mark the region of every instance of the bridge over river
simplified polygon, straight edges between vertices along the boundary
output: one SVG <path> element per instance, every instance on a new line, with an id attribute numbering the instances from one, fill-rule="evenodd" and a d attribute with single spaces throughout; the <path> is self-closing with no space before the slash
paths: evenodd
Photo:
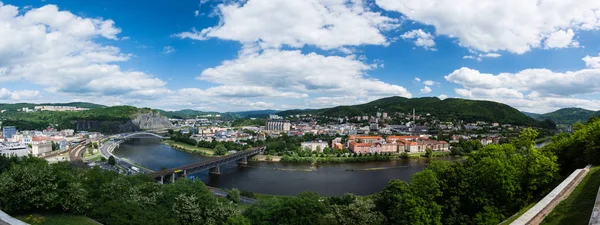
<path id="1" fill-rule="evenodd" d="M 219 165 L 225 164 L 233 162 L 237 162 L 239 164 L 247 164 L 247 159 L 255 155 L 264 153 L 265 147 L 257 147 L 246 150 L 240 151 L 236 153 L 229 155 L 211 159 L 206 161 L 196 163 L 188 165 L 177 167 L 148 174 L 151 177 L 156 181 L 161 183 L 170 182 L 174 182 L 177 177 L 186 176 L 190 174 L 197 173 L 203 171 L 209 170 L 209 173 L 216 174 L 220 174 Z"/>

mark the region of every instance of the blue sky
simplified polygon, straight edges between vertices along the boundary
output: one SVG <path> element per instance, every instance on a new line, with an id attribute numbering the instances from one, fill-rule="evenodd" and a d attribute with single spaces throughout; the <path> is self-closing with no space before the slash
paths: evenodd
<path id="1" fill-rule="evenodd" d="M 442 1 L 430 0 L 312 0 L 298 1 L 276 0 L 180 0 L 176 1 L 158 0 L 137 1 L 105 0 L 0 0 L 0 95 L 0 102 L 57 102 L 86 101 L 109 105 L 123 104 L 172 110 L 188 108 L 202 110 L 233 111 L 263 109 L 317 108 L 362 103 L 388 96 L 420 97 L 428 96 L 490 100 L 505 103 L 524 111 L 547 112 L 566 107 L 580 107 L 600 111 L 600 12 L 600 2 L 585 0 L 564 1 L 534 0 L 481 1 L 469 0 Z"/>

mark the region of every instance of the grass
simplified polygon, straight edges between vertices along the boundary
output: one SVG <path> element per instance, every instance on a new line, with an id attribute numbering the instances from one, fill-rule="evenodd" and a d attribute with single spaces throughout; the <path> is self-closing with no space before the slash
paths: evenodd
<path id="1" fill-rule="evenodd" d="M 255 199 L 262 201 L 263 200 L 268 200 L 275 199 L 286 198 L 295 197 L 293 196 L 288 196 L 274 195 L 262 194 L 258 193 L 254 193 L 256 197 Z"/>
<path id="2" fill-rule="evenodd" d="M 16 218 L 27 223 L 34 225 L 97 225 L 99 224 L 90 219 L 84 216 L 72 215 L 40 215 L 35 214 L 31 215 L 27 215 L 17 216 Z"/>
<path id="3" fill-rule="evenodd" d="M 183 143 L 172 141 L 174 140 L 165 140 L 162 142 L 174 148 L 194 153 L 198 153 L 204 155 L 213 156 L 215 152 L 214 151 L 213 149 L 199 147 Z"/>
<path id="4" fill-rule="evenodd" d="M 558 224 L 571 225 L 588 224 L 595 202 L 598 189 L 600 185 L 600 167 L 592 167 L 586 176 L 581 182 L 573 191 L 568 198 L 559 203 L 555 209 L 547 216 L 541 224 L 547 224 L 551 225 Z"/>
<path id="5" fill-rule="evenodd" d="M 520 211 L 516 213 L 512 216 L 506 219 L 506 220 L 499 224 L 499 225 L 503 225 L 512 223 L 513 222 L 522 215 L 530 209 L 537 204 L 537 202 L 533 202 L 520 210 Z"/>

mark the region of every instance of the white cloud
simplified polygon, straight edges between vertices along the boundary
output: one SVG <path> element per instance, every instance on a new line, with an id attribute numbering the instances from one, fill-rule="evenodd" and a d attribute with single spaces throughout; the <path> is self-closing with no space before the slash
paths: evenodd
<path id="1" fill-rule="evenodd" d="M 435 47 L 434 36 L 427 32 L 425 32 L 421 29 L 417 29 L 419 30 L 413 30 L 405 33 L 400 36 L 401 38 L 410 40 L 414 40 L 414 44 L 417 46 L 422 47 L 427 50 L 437 50 L 433 47 Z"/>
<path id="2" fill-rule="evenodd" d="M 423 87 L 425 88 L 420 89 L 420 93 L 425 94 L 429 93 L 433 90 L 428 86 Z"/>
<path id="3" fill-rule="evenodd" d="M 199 16 L 199 10 L 195 10 L 194 12 L 194 16 L 197 17 Z"/>
<path id="4" fill-rule="evenodd" d="M 546 39 L 544 43 L 546 48 L 565 48 L 570 46 L 577 47 L 580 45 L 577 41 L 573 41 L 574 33 L 572 29 L 568 29 L 567 31 L 561 30 L 559 30 L 553 33 Z"/>
<path id="5" fill-rule="evenodd" d="M 583 60 L 588 68 L 600 68 L 600 53 L 599 56 L 595 57 L 590 57 L 588 54 L 587 56 L 583 58 Z"/>
<path id="6" fill-rule="evenodd" d="M 174 48 L 171 46 L 166 46 L 163 48 L 163 52 L 161 53 L 165 54 L 169 54 L 172 53 L 176 51 L 175 48 Z"/>
<path id="7" fill-rule="evenodd" d="M 40 97 L 40 92 L 35 90 L 29 90 L 11 91 L 5 88 L 1 88 L 0 91 L 0 100 L 31 100 Z"/>
<path id="8" fill-rule="evenodd" d="M 230 86 L 241 86 L 246 85 L 271 87 L 277 90 L 288 90 L 305 93 L 327 93 L 341 95 L 376 96 L 386 96 L 397 95 L 407 97 L 412 95 L 403 87 L 385 83 L 381 81 L 367 76 L 366 71 L 373 69 L 373 65 L 366 64 L 351 57 L 325 56 L 314 53 L 303 54 L 299 51 L 266 50 L 260 54 L 241 55 L 238 59 L 225 61 L 219 66 L 207 69 L 202 72 L 198 79 Z"/>
<path id="9" fill-rule="evenodd" d="M 427 81 L 423 81 L 423 85 L 424 84 L 428 86 L 432 86 L 435 85 L 436 82 L 435 82 L 431 80 L 425 80 Z"/>
<path id="10" fill-rule="evenodd" d="M 419 77 L 415 77 L 414 80 L 418 82 L 421 82 L 421 79 Z"/>
<path id="11" fill-rule="evenodd" d="M 448 98 L 448 96 L 444 94 L 442 94 L 438 96 L 439 99 L 444 100 Z"/>
<path id="12" fill-rule="evenodd" d="M 524 0 L 506 0 L 502 1 L 490 0 L 460 0 L 450 1 L 428 0 L 376 0 L 376 4 L 386 10 L 400 12 L 409 19 L 435 27 L 437 35 L 444 35 L 458 39 L 460 45 L 483 52 L 507 51 L 520 54 L 527 52 L 533 48 L 548 47 L 556 48 L 561 47 L 576 46 L 571 34 L 583 30 L 594 30 L 600 28 L 600 15 L 598 11 L 600 7 L 600 1 L 588 0 L 554 1 Z"/>
<path id="13" fill-rule="evenodd" d="M 595 100 L 589 100 L 578 98 L 578 96 L 593 95 L 600 93 L 600 70 L 597 66 L 595 57 L 588 57 L 582 58 L 590 68 L 576 71 L 556 72 L 546 69 L 528 69 L 515 73 L 501 73 L 496 75 L 492 74 L 482 73 L 480 71 L 463 67 L 444 77 L 450 82 L 458 84 L 463 87 L 455 89 L 455 93 L 460 96 L 468 98 L 481 99 L 503 102 L 527 111 L 540 112 L 546 112 L 563 107 L 582 107 L 596 110 L 600 109 L 599 101 Z"/>
<path id="14" fill-rule="evenodd" d="M 164 87 L 166 83 L 145 73 L 134 71 L 123 71 L 119 66 L 112 63 L 127 61 L 132 56 L 120 52 L 119 48 L 100 44 L 95 40 L 104 39 L 118 40 L 119 28 L 115 27 L 113 20 L 95 19 L 79 17 L 67 11 L 59 11 L 55 5 L 49 5 L 20 12 L 16 6 L 0 4 L 0 32 L 2 36 L 0 40 L 0 82 L 13 81 L 22 81 L 34 83 L 54 94 L 86 95 L 103 96 L 114 95 L 144 97 L 153 97 L 147 94 L 165 93 L 169 91 Z M 39 92 L 17 92 L 15 96 L 22 98 L 39 95 Z"/>
<path id="15" fill-rule="evenodd" d="M 310 0 L 298 1 L 276 0 L 250 0 L 244 3 L 232 2 L 220 4 L 216 10 L 221 20 L 219 25 L 198 31 L 194 29 L 190 32 L 184 32 L 174 35 L 178 37 L 202 40 L 209 38 L 215 38 L 238 41 L 244 45 L 257 43 L 261 48 L 279 48 L 285 45 L 295 48 L 299 48 L 308 45 L 313 45 L 326 50 L 349 46 L 355 46 L 368 44 L 375 45 L 384 45 L 389 42 L 382 32 L 397 28 L 398 20 L 384 16 L 380 13 L 371 11 L 366 0 Z"/>
<path id="16" fill-rule="evenodd" d="M 485 58 L 496 58 L 501 57 L 501 54 L 495 53 L 486 53 L 484 54 L 474 52 L 476 51 L 471 51 L 469 52 L 473 53 L 477 55 L 471 55 L 463 56 L 463 59 L 475 59 L 478 61 L 482 61 L 484 57 Z"/>

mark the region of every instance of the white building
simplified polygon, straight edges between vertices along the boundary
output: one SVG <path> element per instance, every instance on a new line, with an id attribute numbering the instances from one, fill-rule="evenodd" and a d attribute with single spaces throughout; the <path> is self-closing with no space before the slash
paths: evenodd
<path id="1" fill-rule="evenodd" d="M 329 147 L 328 146 L 327 142 L 318 141 L 316 142 L 305 142 L 301 143 L 301 146 L 303 150 L 310 149 L 311 151 L 315 151 L 322 152 L 325 147 Z"/>
<path id="2" fill-rule="evenodd" d="M 286 120 L 268 120 L 266 125 L 266 129 L 268 130 L 281 131 L 289 131 L 291 127 L 291 125 L 290 121 Z"/>
<path id="3" fill-rule="evenodd" d="M 51 142 L 43 142 L 41 143 L 36 143 L 32 144 L 31 153 L 35 156 L 39 156 L 52 151 L 52 146 Z"/>
<path id="4" fill-rule="evenodd" d="M 23 157 L 28 155 L 28 149 L 27 145 L 23 143 L 9 142 L 4 142 L 0 143 L 0 155 L 11 156 Z"/>

